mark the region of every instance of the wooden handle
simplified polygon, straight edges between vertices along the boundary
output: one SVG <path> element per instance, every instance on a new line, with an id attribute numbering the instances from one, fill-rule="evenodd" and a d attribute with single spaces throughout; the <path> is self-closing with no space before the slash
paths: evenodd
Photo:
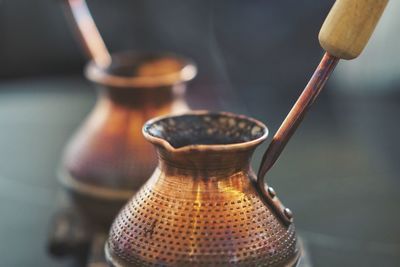
<path id="1" fill-rule="evenodd" d="M 353 59 L 360 55 L 367 43 L 389 0 L 336 0 L 336 1 L 322 26 L 319 35 L 319 40 L 321 45 L 329 54 L 342 59 Z"/>

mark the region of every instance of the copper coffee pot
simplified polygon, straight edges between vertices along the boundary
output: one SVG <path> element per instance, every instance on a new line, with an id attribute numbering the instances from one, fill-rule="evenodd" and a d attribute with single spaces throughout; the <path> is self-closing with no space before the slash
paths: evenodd
<path id="1" fill-rule="evenodd" d="M 126 202 L 143 184 L 151 174 L 155 167 L 157 162 L 154 150 L 149 143 L 145 141 L 141 133 L 142 126 L 148 119 L 165 114 L 185 112 L 189 109 L 184 99 L 186 83 L 195 77 L 197 71 L 196 67 L 192 61 L 180 56 L 168 53 L 148 53 L 130 52 L 110 54 L 95 24 L 87 6 L 85 0 L 67 0 L 66 4 L 68 16 L 71 20 L 82 45 L 86 48 L 87 55 L 91 60 L 85 68 L 85 75 L 98 89 L 98 98 L 95 106 L 86 120 L 66 147 L 59 175 L 62 184 L 71 193 L 74 206 L 94 225 L 107 229 L 118 211 Z"/>
<path id="2" fill-rule="evenodd" d="M 268 131 L 265 125 L 253 119 L 228 113 L 193 112 L 182 115 L 170 116 L 152 120 L 145 124 L 143 132 L 146 139 L 156 147 L 159 157 L 159 164 L 150 179 L 122 210 L 112 226 L 106 252 L 108 259 L 112 266 L 225 266 L 229 264 L 243 266 L 270 266 L 274 264 L 293 266 L 300 254 L 290 212 L 284 208 L 270 187 L 268 196 L 273 197 L 273 202 L 280 216 L 276 216 L 275 211 L 266 206 L 257 186 L 256 176 L 250 167 L 250 159 L 255 148 L 266 139 Z"/>
<path id="3" fill-rule="evenodd" d="M 274 190 L 264 183 L 264 175 L 271 168 L 326 82 L 340 58 L 352 59 L 361 52 L 373 30 L 387 2 L 383 0 L 337 0 L 320 32 L 320 41 L 327 51 L 310 81 L 274 137 L 264 156 L 257 177 L 250 166 L 250 158 L 256 147 L 266 139 L 268 130 L 265 125 L 254 119 L 229 113 L 213 113 L 202 111 L 156 118 L 146 123 L 143 128 L 144 137 L 156 147 L 159 158 L 158 166 L 149 180 L 119 213 L 112 226 L 105 250 L 110 266 L 294 266 L 298 263 L 301 251 L 295 232 L 292 212 L 279 201 Z"/>
<path id="4" fill-rule="evenodd" d="M 164 54 L 142 54 L 126 53 L 113 55 L 112 62 L 107 68 L 103 68 L 92 62 L 87 65 L 85 73 L 86 77 L 95 84 L 98 89 L 99 95 L 96 105 L 84 123 L 73 137 L 66 147 L 59 175 L 60 180 L 73 196 L 72 200 L 86 217 L 94 221 L 96 225 L 103 225 L 108 228 L 115 215 L 125 202 L 138 190 L 151 174 L 155 167 L 157 158 L 154 150 L 149 143 L 145 141 L 141 133 L 141 126 L 150 118 L 164 114 L 177 113 L 189 110 L 183 98 L 186 82 L 192 79 L 196 72 L 196 68 L 190 61 L 176 56 Z"/>

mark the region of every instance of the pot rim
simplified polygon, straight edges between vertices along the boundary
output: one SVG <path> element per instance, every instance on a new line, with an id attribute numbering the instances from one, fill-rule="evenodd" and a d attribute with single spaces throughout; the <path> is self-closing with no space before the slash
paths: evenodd
<path id="1" fill-rule="evenodd" d="M 127 87 L 142 88 L 152 88 L 166 86 L 172 86 L 172 85 L 190 81 L 197 75 L 197 66 L 191 59 L 169 52 L 140 52 L 127 50 L 129 51 L 120 52 L 111 54 L 111 63 L 105 67 L 99 66 L 92 60 L 87 63 L 84 72 L 87 79 L 95 83 L 107 86 L 127 88 Z M 151 76 L 125 76 L 112 73 L 113 63 L 121 66 L 128 65 L 134 66 L 135 64 L 140 65 L 140 61 L 144 61 L 152 59 L 156 59 L 158 58 L 169 58 L 178 62 L 182 66 L 177 70 L 171 71 L 170 73 Z"/>
<path id="2" fill-rule="evenodd" d="M 197 152 L 207 151 L 214 152 L 227 152 L 248 150 L 254 148 L 260 144 L 267 139 L 269 131 L 266 125 L 260 121 L 253 118 L 247 116 L 224 111 L 216 112 L 205 110 L 197 110 L 195 111 L 191 111 L 179 114 L 165 115 L 153 118 L 146 122 L 142 128 L 142 132 L 146 140 L 147 140 L 153 144 L 161 147 L 165 149 L 170 152 L 176 153 Z M 264 131 L 262 135 L 254 139 L 248 141 L 244 141 L 239 143 L 217 144 L 198 144 L 186 145 L 179 147 L 175 147 L 171 145 L 168 141 L 162 138 L 153 135 L 149 133 L 149 128 L 155 123 L 164 119 L 181 117 L 187 115 L 198 115 L 202 116 L 209 115 L 213 115 L 224 116 L 229 118 L 240 119 L 244 119 L 249 121 L 253 123 L 259 127 Z"/>

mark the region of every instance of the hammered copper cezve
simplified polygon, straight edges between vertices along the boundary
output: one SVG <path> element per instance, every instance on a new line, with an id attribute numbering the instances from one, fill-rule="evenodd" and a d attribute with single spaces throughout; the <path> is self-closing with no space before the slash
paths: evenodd
<path id="1" fill-rule="evenodd" d="M 147 140 L 156 146 L 159 157 L 159 164 L 151 178 L 121 211 L 111 227 L 110 236 L 106 244 L 106 257 L 112 266 L 294 266 L 298 261 L 300 253 L 290 210 L 284 207 L 277 198 L 275 192 L 264 184 L 264 175 L 273 165 L 322 89 L 340 59 L 353 59 L 361 53 L 373 31 L 386 5 L 389 0 L 337 0 L 327 18 L 320 32 L 319 39 L 326 52 L 310 81 L 275 135 L 263 158 L 257 179 L 250 166 L 250 159 L 254 149 L 267 137 L 267 128 L 261 123 L 253 119 L 226 113 L 213 113 L 201 112 L 155 119 L 145 124 L 143 132 Z"/>
<path id="2" fill-rule="evenodd" d="M 291 220 L 291 216 L 282 205 L 271 188 L 267 189 L 273 205 L 267 204 L 257 187 L 256 177 L 250 166 L 250 159 L 255 148 L 267 138 L 267 129 L 265 125 L 253 119 L 228 113 L 195 112 L 182 115 L 159 118 L 146 123 L 143 130 L 145 136 L 157 149 L 160 163 L 150 179 L 122 210 L 114 221 L 106 247 L 108 261 L 113 266 L 295 266 L 300 254 L 295 233 L 295 228 Z"/>

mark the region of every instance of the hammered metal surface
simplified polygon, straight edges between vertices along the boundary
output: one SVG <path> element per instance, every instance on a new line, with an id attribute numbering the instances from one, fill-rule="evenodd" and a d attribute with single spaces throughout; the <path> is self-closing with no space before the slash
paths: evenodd
<path id="1" fill-rule="evenodd" d="M 108 260 L 117 266 L 284 266 L 298 257 L 294 225 L 285 226 L 262 200 L 256 187 L 254 174 L 249 165 L 249 160 L 254 149 L 260 142 L 250 145 L 247 141 L 247 148 L 223 149 L 212 149 L 213 145 L 192 146 L 186 152 L 159 147 L 160 163 L 152 177 L 122 210 L 113 223 L 108 242 Z M 207 140 L 213 144 L 218 144 L 218 140 Z M 188 120 L 198 125 L 198 120 Z M 157 128 L 166 135 L 165 129 Z M 251 137 L 251 127 L 247 133 Z M 254 140 L 261 135 L 254 135 Z M 174 125 L 181 123 L 175 120 Z M 214 124 L 221 127 L 225 124 Z"/>

